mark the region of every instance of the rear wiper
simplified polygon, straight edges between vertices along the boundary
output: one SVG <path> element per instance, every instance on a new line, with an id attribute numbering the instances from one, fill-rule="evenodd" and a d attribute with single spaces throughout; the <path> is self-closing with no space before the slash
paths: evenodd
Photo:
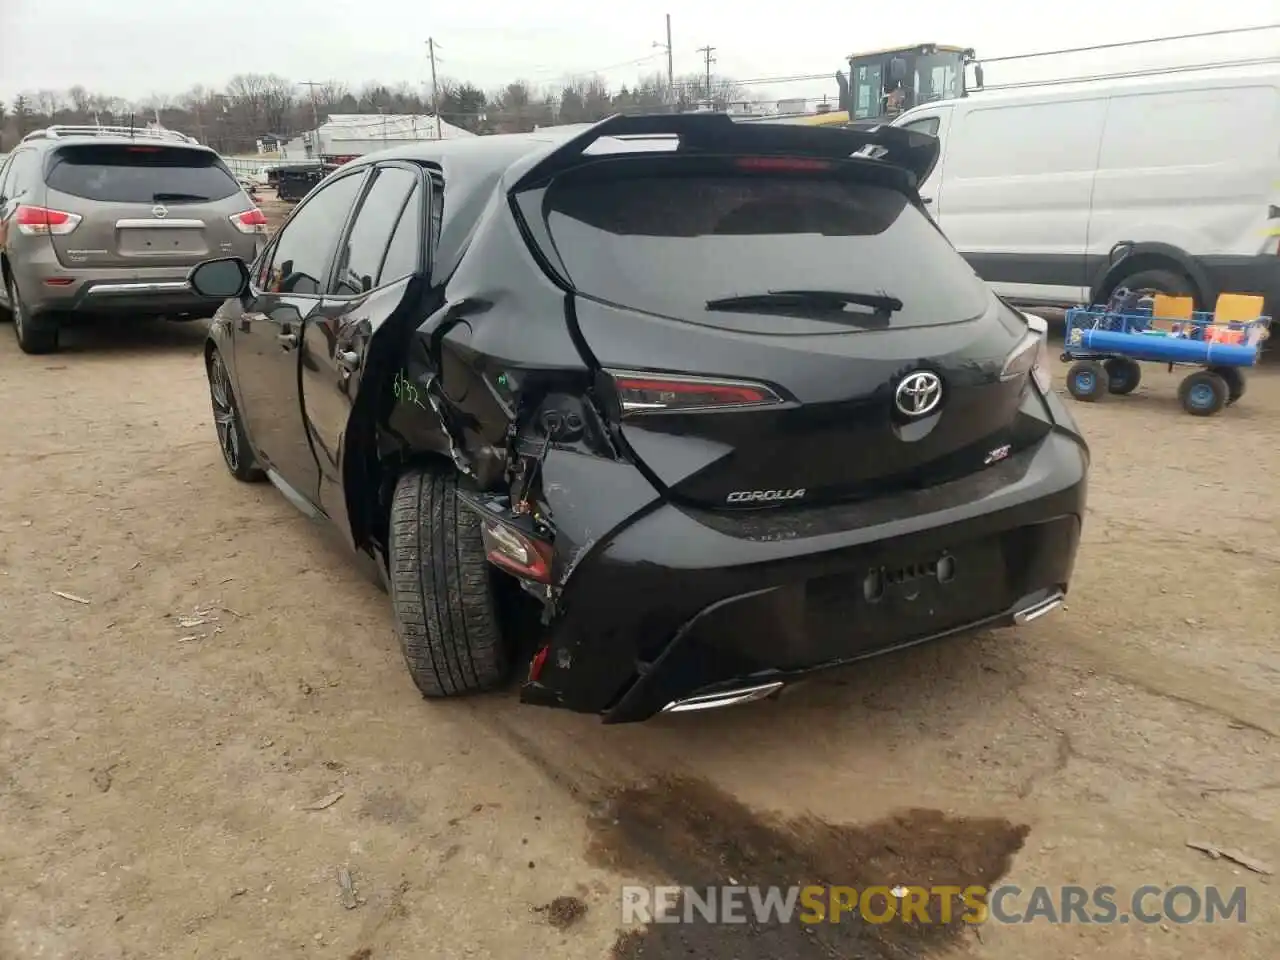
<path id="1" fill-rule="evenodd" d="M 859 306 L 869 308 L 879 314 L 891 314 L 902 310 L 904 305 L 900 299 L 889 295 L 819 290 L 773 290 L 763 293 L 727 297 L 706 301 L 707 310 L 724 310 L 785 312 L 789 310 L 802 310 L 806 315 L 816 310 L 823 313 L 836 312 L 843 313 L 846 306 Z"/>
<path id="2" fill-rule="evenodd" d="M 161 192 L 153 194 L 153 202 L 207 202 L 210 198 L 206 196 L 188 193 L 170 192 Z"/>

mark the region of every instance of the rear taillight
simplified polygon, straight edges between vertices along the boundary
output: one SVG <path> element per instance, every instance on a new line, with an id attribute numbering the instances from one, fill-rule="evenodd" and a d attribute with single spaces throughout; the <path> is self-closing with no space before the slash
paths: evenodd
<path id="1" fill-rule="evenodd" d="M 481 531 L 486 556 L 490 563 L 519 577 L 543 583 L 550 583 L 553 552 L 552 544 L 535 539 L 513 526 L 492 518 L 482 518 Z"/>
<path id="2" fill-rule="evenodd" d="M 266 216 L 260 209 L 256 208 L 233 215 L 229 218 L 236 229 L 245 234 L 265 234 L 268 223 Z"/>
<path id="3" fill-rule="evenodd" d="M 20 205 L 15 212 L 14 220 L 20 233 L 29 236 L 64 236 L 74 231 L 82 220 L 80 215 L 32 205 Z"/>
<path id="4" fill-rule="evenodd" d="M 1047 393 L 1051 388 L 1051 374 L 1047 324 L 1042 318 L 1025 313 L 1021 315 L 1027 320 L 1030 329 L 1027 335 L 1015 348 L 1006 359 L 1001 372 L 1001 380 L 1009 380 L 1029 373 L 1041 391 Z"/>
<path id="5" fill-rule="evenodd" d="M 695 412 L 780 405 L 784 401 L 774 390 L 763 384 L 748 381 L 625 371 L 609 371 L 623 416 L 650 413 Z"/>

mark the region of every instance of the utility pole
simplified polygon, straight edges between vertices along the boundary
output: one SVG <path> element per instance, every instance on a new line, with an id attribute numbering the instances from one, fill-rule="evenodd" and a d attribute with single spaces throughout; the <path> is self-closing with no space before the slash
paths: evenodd
<path id="1" fill-rule="evenodd" d="M 436 139 L 442 139 L 441 121 L 439 114 L 439 102 L 436 63 L 436 45 L 433 38 L 428 38 L 427 43 L 430 62 L 432 90 L 432 101 Z"/>
<path id="2" fill-rule="evenodd" d="M 318 108 L 315 91 L 316 87 L 322 85 L 320 82 L 312 81 L 299 81 L 299 85 L 307 86 L 309 89 L 311 102 L 313 109 L 313 130 L 318 130 L 320 126 L 318 118 Z"/>
<path id="3" fill-rule="evenodd" d="M 705 94 L 707 100 L 711 100 L 711 69 L 715 59 L 713 55 L 716 48 L 709 45 L 702 48 L 700 48 L 698 52 L 704 53 L 706 85 Z"/>
<path id="4" fill-rule="evenodd" d="M 666 45 L 669 88 L 674 88 L 673 57 L 672 44 L 671 16 L 668 13 L 666 16 Z"/>

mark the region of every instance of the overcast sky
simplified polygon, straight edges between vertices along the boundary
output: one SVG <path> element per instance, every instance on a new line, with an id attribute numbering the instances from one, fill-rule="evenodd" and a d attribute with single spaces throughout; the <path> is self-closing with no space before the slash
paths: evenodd
<path id="1" fill-rule="evenodd" d="M 181 92 L 196 84 L 218 86 L 237 72 L 275 72 L 295 80 L 342 80 L 356 90 L 368 80 L 425 84 L 430 76 L 425 41 L 431 35 L 438 41 L 440 75 L 470 81 L 487 89 L 514 78 L 549 84 L 566 75 L 600 72 L 615 86 L 665 66 L 665 53 L 652 45 L 665 39 L 664 13 L 671 11 L 676 74 L 701 70 L 700 46 L 715 46 L 715 73 L 740 79 L 835 72 L 851 51 L 930 41 L 974 47 L 984 57 L 1280 22 L 1280 0 L 1234 0 L 1230 3 L 1198 3 L 1193 0 L 1069 0 L 1053 3 L 1012 0 L 966 0 L 870 3 L 865 0 L 810 0 L 800 3 L 713 2 L 709 0 L 672 0 L 669 6 L 569 0 L 536 3 L 507 0 L 446 4 L 407 0 L 265 0 L 241 2 L 206 0 L 0 0 L 0 94 L 7 103 L 20 91 L 80 86 L 131 99 Z M 1168 44 L 1159 56 L 1154 49 L 1042 61 L 1034 74 L 1079 75 L 1152 63 L 1189 63 L 1280 53 L 1280 30 L 1260 34 Z M 834 81 L 756 86 L 774 97 L 835 94 Z M 993 64 L 986 69 L 987 84 L 1029 78 L 1030 64 Z"/>

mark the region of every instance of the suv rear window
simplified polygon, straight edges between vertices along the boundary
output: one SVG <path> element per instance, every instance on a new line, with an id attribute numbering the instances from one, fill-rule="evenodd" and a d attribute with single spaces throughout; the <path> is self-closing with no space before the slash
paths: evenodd
<path id="1" fill-rule="evenodd" d="M 64 147 L 57 152 L 55 162 L 46 179 L 48 188 L 59 192 L 91 200 L 126 203 L 194 203 L 221 200 L 234 195 L 241 187 L 215 154 L 204 151 L 139 144 L 134 145 L 89 145 Z"/>
<path id="2" fill-rule="evenodd" d="M 988 289 L 930 221 L 897 190 L 866 182 L 793 176 L 700 176 L 653 176 L 550 186 L 544 204 L 548 231 L 575 287 L 583 294 L 623 306 L 703 324 L 776 333 L 831 332 L 828 324 L 787 316 L 770 316 L 745 325 L 743 316 L 706 310 L 707 300 L 781 290 L 818 290 L 890 295 L 903 301 L 903 309 L 891 315 L 890 327 L 918 326 L 966 320 L 985 313 L 992 299 Z"/>

